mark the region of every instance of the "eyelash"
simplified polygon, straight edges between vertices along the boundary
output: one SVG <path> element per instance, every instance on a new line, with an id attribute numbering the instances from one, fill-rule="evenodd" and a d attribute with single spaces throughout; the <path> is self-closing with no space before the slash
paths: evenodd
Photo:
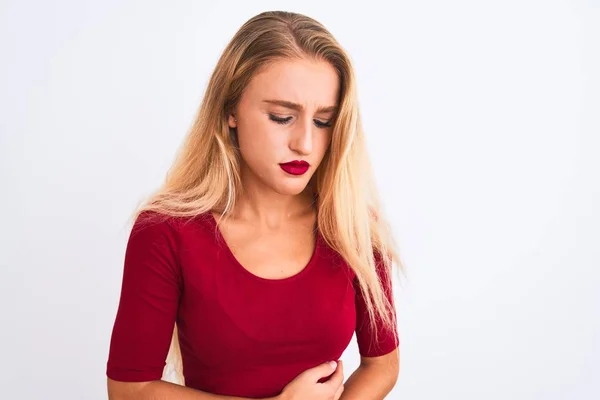
<path id="1" fill-rule="evenodd" d="M 282 125 L 286 124 L 290 121 L 292 117 L 283 118 L 279 118 L 272 114 L 269 114 L 269 119 L 277 123 Z M 326 128 L 331 127 L 331 121 L 324 123 L 320 121 L 316 120 L 313 121 L 315 121 L 315 125 L 320 128 Z"/>

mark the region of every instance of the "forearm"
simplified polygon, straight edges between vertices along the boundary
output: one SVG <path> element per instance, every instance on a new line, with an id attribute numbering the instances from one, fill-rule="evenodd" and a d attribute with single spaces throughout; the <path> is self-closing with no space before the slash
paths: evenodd
<path id="1" fill-rule="evenodd" d="M 339 400 L 382 400 L 394 387 L 398 377 L 398 372 L 381 366 L 373 365 L 361 365 L 353 372 L 344 384 L 344 392 Z"/>
<path id="2" fill-rule="evenodd" d="M 142 386 L 134 387 L 130 386 L 125 390 L 111 391 L 109 391 L 109 400 L 257 400 L 241 397 L 227 396 L 219 395 L 201 391 L 164 381 L 154 381 L 146 383 Z M 273 399 L 260 399 L 263 400 L 275 400 Z"/>

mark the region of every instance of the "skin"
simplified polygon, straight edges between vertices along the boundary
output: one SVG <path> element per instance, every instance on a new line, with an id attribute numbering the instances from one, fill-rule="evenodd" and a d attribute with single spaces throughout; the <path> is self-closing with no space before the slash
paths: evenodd
<path id="1" fill-rule="evenodd" d="M 244 193 L 237 202 L 231 219 L 221 225 L 221 232 L 235 256 L 246 269 L 262 278 L 279 279 L 297 274 L 308 263 L 314 248 L 313 228 L 317 220 L 311 193 L 307 186 L 323 159 L 331 140 L 331 123 L 334 116 L 339 86 L 337 73 L 331 65 L 323 61 L 295 60 L 291 61 L 278 61 L 253 77 L 243 94 L 237 108 L 228 118 L 229 127 L 236 129 L 241 156 L 241 176 Z M 278 164 L 302 159 L 310 164 L 308 171 L 300 176 L 288 174 Z M 298 104 L 293 109 L 282 101 Z M 278 123 L 273 119 L 282 120 L 286 123 Z"/>
<path id="2" fill-rule="evenodd" d="M 230 128 L 236 128 L 242 161 L 241 166 L 242 185 L 245 191 L 239 202 L 235 211 L 241 218 L 258 220 L 261 226 L 270 229 L 277 229 L 303 210 L 311 200 L 305 189 L 323 159 L 331 140 L 332 128 L 324 125 L 330 125 L 335 114 L 339 84 L 339 80 L 335 69 L 327 62 L 302 59 L 276 62 L 254 76 L 246 88 L 235 111 L 229 115 L 228 121 Z M 302 176 L 291 175 L 282 170 L 278 164 L 301 159 L 311 164 L 310 169 Z M 288 102 L 297 104 L 298 110 L 275 102 Z M 281 124 L 272 119 L 283 120 Z"/>

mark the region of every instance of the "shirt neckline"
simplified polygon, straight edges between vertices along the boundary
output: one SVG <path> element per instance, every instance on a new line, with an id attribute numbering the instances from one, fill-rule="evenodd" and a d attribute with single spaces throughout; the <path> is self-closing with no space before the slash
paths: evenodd
<path id="1" fill-rule="evenodd" d="M 208 220 L 215 234 L 216 244 L 223 247 L 227 256 L 235 266 L 237 268 L 246 275 L 255 280 L 264 283 L 279 284 L 294 281 L 306 275 L 313 267 L 317 262 L 317 261 L 322 243 L 322 239 L 318 228 L 315 228 L 315 243 L 311 257 L 303 269 L 291 276 L 279 279 L 266 278 L 256 275 L 244 267 L 235 256 L 223 236 L 216 220 L 212 212 L 208 211 Z"/>

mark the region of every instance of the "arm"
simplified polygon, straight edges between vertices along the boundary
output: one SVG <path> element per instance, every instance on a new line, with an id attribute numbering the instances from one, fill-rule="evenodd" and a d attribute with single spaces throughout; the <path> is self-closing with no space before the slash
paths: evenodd
<path id="1" fill-rule="evenodd" d="M 379 357 L 361 357 L 361 364 L 344 384 L 344 391 L 339 400 L 377 400 L 384 399 L 386 395 L 390 392 L 395 385 L 397 381 L 399 373 L 399 350 L 397 349 L 390 353 Z"/>
<path id="2" fill-rule="evenodd" d="M 355 277 L 354 287 L 356 294 L 356 313 L 357 317 L 356 332 L 358 346 L 361 357 L 361 363 L 359 367 L 348 379 L 344 384 L 344 391 L 340 400 L 375 400 L 384 399 L 396 384 L 399 373 L 399 339 L 397 332 L 387 329 L 380 320 L 373 325 L 368 317 L 367 308 L 364 296 Z M 382 283 L 384 294 L 393 307 L 393 319 L 396 320 L 395 304 L 393 294 L 391 275 L 386 274 L 385 267 L 380 256 L 376 255 L 376 270 Z M 379 332 L 379 340 L 377 346 L 373 346 L 373 331 Z"/>
<path id="3" fill-rule="evenodd" d="M 246 398 L 217 395 L 200 391 L 183 386 L 160 380 L 145 382 L 121 382 L 108 378 L 108 395 L 109 400 L 206 400 L 251 400 Z M 272 399 L 262 399 L 266 400 Z"/>
<path id="4" fill-rule="evenodd" d="M 182 281 L 178 256 L 178 239 L 176 230 L 165 220 L 154 219 L 154 214 L 146 213 L 139 216 L 130 234 L 126 249 L 119 305 L 112 333 L 106 372 L 108 395 L 110 400 L 241 400 L 241 398 L 215 395 L 161 380 L 172 337 L 181 294 L 181 285 Z"/>

